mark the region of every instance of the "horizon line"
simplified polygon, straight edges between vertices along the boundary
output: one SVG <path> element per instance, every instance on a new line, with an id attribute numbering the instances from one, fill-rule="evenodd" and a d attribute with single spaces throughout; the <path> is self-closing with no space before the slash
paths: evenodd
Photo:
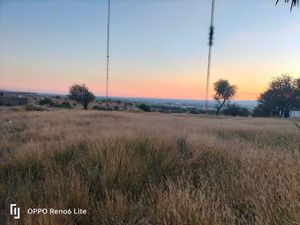
<path id="1" fill-rule="evenodd" d="M 168 100 L 178 100 L 197 101 L 201 101 L 205 102 L 205 99 L 200 99 L 182 98 L 176 98 L 158 97 L 144 97 L 126 96 L 116 96 L 112 95 L 114 96 L 108 96 L 108 98 L 117 98 L 140 99 L 149 99 Z M 45 95 L 53 95 L 64 96 L 68 96 L 68 94 L 66 93 L 47 92 L 43 92 L 27 90 L 22 90 L 8 89 L 0 88 L 0 91 L 20 92 L 25 93 L 33 93 Z M 249 101 L 256 102 L 259 100 L 255 99 L 256 100 L 248 99 L 234 99 L 230 101 Z M 101 98 L 105 99 L 106 98 L 105 95 L 95 95 L 96 98 Z M 216 101 L 213 99 L 209 99 L 209 101 Z"/>

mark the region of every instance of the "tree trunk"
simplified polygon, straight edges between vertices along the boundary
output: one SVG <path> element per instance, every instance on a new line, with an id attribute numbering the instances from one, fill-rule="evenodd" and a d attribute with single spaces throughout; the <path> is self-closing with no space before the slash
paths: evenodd
<path id="1" fill-rule="evenodd" d="M 226 101 L 225 99 L 224 99 L 221 105 L 217 108 L 216 115 L 219 115 L 219 112 L 221 108 L 222 108 Z"/>
<path id="2" fill-rule="evenodd" d="M 280 112 L 279 113 L 279 117 L 282 118 L 284 117 L 284 108 L 281 108 Z"/>
<path id="3" fill-rule="evenodd" d="M 89 109 L 88 108 L 88 103 L 85 101 L 83 101 L 82 104 L 85 110 Z"/>

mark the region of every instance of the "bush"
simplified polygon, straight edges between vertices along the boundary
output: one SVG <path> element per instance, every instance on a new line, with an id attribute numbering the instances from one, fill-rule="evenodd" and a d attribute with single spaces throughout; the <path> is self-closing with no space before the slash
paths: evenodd
<path id="1" fill-rule="evenodd" d="M 207 114 L 210 115 L 216 115 L 216 110 L 210 109 L 208 111 L 207 109 Z"/>
<path id="2" fill-rule="evenodd" d="M 151 110 L 149 106 L 145 104 L 142 104 L 138 105 L 138 108 L 146 112 L 150 112 Z"/>
<path id="3" fill-rule="evenodd" d="M 104 111 L 106 110 L 106 108 L 101 106 L 96 105 L 92 107 L 93 110 L 97 110 Z"/>
<path id="4" fill-rule="evenodd" d="M 267 107 L 262 104 L 259 104 L 258 107 L 257 105 L 253 111 L 252 115 L 255 117 L 270 117 L 271 112 L 270 114 L 270 112 L 271 110 L 267 108 Z"/>
<path id="5" fill-rule="evenodd" d="M 66 102 L 64 102 L 60 104 L 56 104 L 55 107 L 60 108 L 68 109 L 72 109 L 73 108 L 71 104 L 70 103 L 65 101 Z"/>
<path id="6" fill-rule="evenodd" d="M 52 99 L 48 98 L 45 98 L 39 101 L 40 106 L 41 105 L 46 105 L 51 106 L 51 107 L 55 105 L 54 101 Z"/>
<path id="7" fill-rule="evenodd" d="M 28 111 L 49 111 L 49 110 L 46 106 L 42 106 L 33 104 L 28 104 L 26 105 L 25 106 L 25 110 Z"/>
<path id="8" fill-rule="evenodd" d="M 191 114 L 205 114 L 205 111 L 201 109 L 192 108 L 190 111 Z"/>
<path id="9" fill-rule="evenodd" d="M 225 115 L 235 116 L 239 116 L 246 117 L 250 115 L 250 113 L 248 109 L 244 107 L 242 107 L 236 104 L 232 104 L 230 105 L 225 109 L 221 112 Z"/>
<path id="10" fill-rule="evenodd" d="M 133 106 L 133 103 L 129 102 L 128 102 L 123 103 L 127 106 Z"/>

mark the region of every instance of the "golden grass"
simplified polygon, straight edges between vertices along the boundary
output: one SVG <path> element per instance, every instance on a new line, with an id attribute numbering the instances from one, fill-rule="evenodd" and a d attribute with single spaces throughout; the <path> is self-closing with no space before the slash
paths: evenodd
<path id="1" fill-rule="evenodd" d="M 0 211 L 0 224 L 53 225 L 93 224 L 118 225 L 194 225 L 198 224 L 209 225 L 235 224 L 280 225 L 300 224 L 300 132 L 294 122 L 288 120 L 249 118 L 234 118 L 207 116 L 171 115 L 148 113 L 101 112 L 69 110 L 61 110 L 46 112 L 6 112 L 0 114 Z M 23 209 L 36 207 L 59 208 L 83 208 L 88 210 L 88 215 L 77 216 L 71 215 L 28 215 L 22 210 L 21 221 L 15 222 L 8 214 L 8 204 L 15 201 Z"/>

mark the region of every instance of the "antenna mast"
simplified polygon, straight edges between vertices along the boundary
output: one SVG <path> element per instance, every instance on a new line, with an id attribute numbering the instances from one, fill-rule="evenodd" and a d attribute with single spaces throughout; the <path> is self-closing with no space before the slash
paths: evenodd
<path id="1" fill-rule="evenodd" d="M 109 73 L 109 61 L 110 55 L 109 57 L 110 53 L 110 0 L 108 0 L 108 6 L 107 11 L 108 9 L 107 24 L 107 49 L 106 66 L 106 100 L 105 98 L 106 104 L 106 108 L 108 105 L 108 89 Z"/>
<path id="2" fill-rule="evenodd" d="M 212 50 L 214 34 L 214 22 L 215 0 L 212 0 L 211 15 L 211 23 L 209 29 L 209 41 L 208 46 L 209 44 L 208 61 L 207 74 L 206 91 L 205 109 L 206 112 L 208 112 L 208 102 L 209 86 L 210 76 L 211 58 Z"/>

